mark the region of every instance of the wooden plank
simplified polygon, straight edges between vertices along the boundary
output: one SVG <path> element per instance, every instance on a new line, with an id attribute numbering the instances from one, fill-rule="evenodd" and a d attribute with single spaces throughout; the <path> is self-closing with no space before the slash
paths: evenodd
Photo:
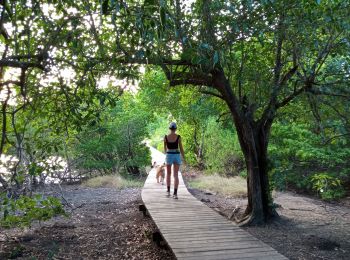
<path id="1" fill-rule="evenodd" d="M 189 227 L 201 226 L 210 225 L 221 225 L 219 224 L 225 225 L 225 223 L 220 221 L 214 220 L 206 220 L 202 221 L 205 223 L 199 223 L 198 220 L 185 220 L 180 222 L 168 220 L 158 220 L 164 225 L 168 225 L 172 224 L 173 225 L 177 225 L 179 229 L 186 226 Z M 158 219 L 156 218 L 155 218 L 156 220 Z M 180 225 L 181 223 L 181 227 Z"/>
<path id="2" fill-rule="evenodd" d="M 160 218 L 167 218 L 176 220 L 178 219 L 190 217 L 189 218 L 197 219 L 201 219 L 202 220 L 207 217 L 213 218 L 217 217 L 213 214 L 210 214 L 198 212 L 188 212 L 184 213 L 180 216 L 175 216 L 173 215 L 169 212 L 164 212 L 164 210 L 160 211 L 156 210 L 149 210 L 148 208 L 148 211 L 151 211 L 157 214 L 156 216 Z M 216 219 L 220 219 L 222 218 L 218 218 Z M 233 224 L 230 225 L 234 226 Z M 177 210 L 176 212 L 178 212 Z"/>
<path id="3" fill-rule="evenodd" d="M 194 234 L 196 235 L 208 233 L 212 235 L 227 234 L 227 236 L 233 237 L 238 235 L 245 236 L 250 236 L 244 232 L 243 232 L 240 230 L 235 231 L 230 229 L 226 229 L 222 228 L 217 230 L 213 229 L 206 229 L 205 226 L 201 226 L 201 228 L 197 229 L 192 229 L 188 228 L 183 230 L 181 229 L 178 230 L 170 229 L 163 225 L 159 225 L 159 229 L 160 228 L 162 232 L 167 233 L 170 235 L 173 234 L 179 234 L 177 235 L 185 234 L 189 234 L 187 235 Z"/>
<path id="4" fill-rule="evenodd" d="M 281 258 L 281 255 L 277 253 L 263 252 L 259 252 L 256 256 L 252 256 L 248 257 L 246 256 L 251 255 L 248 251 L 247 253 L 240 254 L 232 253 L 234 254 L 229 254 L 219 255 L 221 254 L 213 255 L 209 255 L 203 256 L 197 257 L 199 256 L 193 256 L 177 257 L 178 260 L 195 260 L 199 259 L 204 260 L 230 260 L 235 259 L 250 260 L 254 259 L 259 260 L 275 260 L 288 259 L 286 258 Z"/>
<path id="5" fill-rule="evenodd" d="M 247 248 L 249 249 L 244 248 L 234 249 L 220 250 L 202 251 L 203 252 L 202 255 L 242 255 L 250 253 L 254 254 L 261 253 L 266 253 L 271 254 L 271 252 L 275 252 L 277 251 L 272 251 L 270 250 L 272 249 L 264 247 L 266 248 L 256 247 L 258 248 Z M 184 253 L 179 253 L 179 256 L 184 256 L 191 257 L 195 256 L 193 252 L 186 252 Z"/>
<path id="6" fill-rule="evenodd" d="M 211 225 L 210 227 L 204 226 L 198 226 L 190 227 L 187 228 L 181 227 L 181 230 L 186 232 L 190 232 L 194 230 L 194 227 L 195 227 L 195 230 L 204 231 L 208 230 L 209 231 L 219 232 L 221 230 L 231 230 L 235 231 L 235 234 L 245 234 L 247 233 L 241 230 L 225 226 L 221 225 Z M 167 232 L 171 232 L 178 233 L 179 231 L 179 229 L 171 226 L 168 227 L 166 226 L 161 229 Z"/>
<path id="7" fill-rule="evenodd" d="M 174 241 L 169 240 L 169 241 L 172 245 L 172 249 L 175 250 L 180 250 L 177 252 L 183 252 L 185 246 L 187 252 L 189 251 L 194 252 L 206 250 L 207 251 L 215 250 L 240 249 L 244 249 L 259 248 L 263 250 L 266 246 L 263 244 L 257 245 L 258 241 L 238 241 L 222 243 L 218 244 L 202 243 L 178 243 L 180 242 L 175 243 Z M 275 252 L 274 250 L 270 250 L 271 252 Z"/>
<path id="8" fill-rule="evenodd" d="M 248 249 L 236 249 L 216 250 L 208 251 L 186 252 L 187 253 L 180 252 L 176 250 L 172 250 L 176 253 L 178 259 L 182 258 L 187 259 L 224 259 L 250 259 L 254 258 L 259 259 L 263 257 L 275 258 L 280 259 L 288 259 L 274 251 L 270 251 L 259 248 L 250 248 Z"/>
<path id="9" fill-rule="evenodd" d="M 209 237 L 211 238 L 205 237 L 194 237 L 196 238 L 190 237 L 171 237 L 173 238 L 167 237 L 172 241 L 177 241 L 185 243 L 192 243 L 200 242 L 204 244 L 205 243 L 219 243 L 227 241 L 259 241 L 259 240 L 253 237 L 241 236 L 230 237 L 224 236 L 216 236 L 214 237 Z"/>
<path id="10" fill-rule="evenodd" d="M 155 169 L 152 169 L 149 174 L 141 193 L 142 199 L 150 215 L 159 229 L 166 242 L 179 260 L 183 259 L 190 260 L 200 259 L 207 260 L 211 259 L 215 260 L 236 259 L 287 259 L 272 248 L 240 228 L 192 196 L 188 191 L 183 181 L 181 173 L 179 173 L 179 199 L 177 200 L 165 196 L 165 185 L 156 184 Z M 156 153 L 155 151 L 151 149 L 152 153 Z M 158 161 L 153 158 L 153 161 Z"/>
<path id="11" fill-rule="evenodd" d="M 199 222 L 184 224 L 180 226 L 179 227 L 179 223 L 168 222 L 164 222 L 155 218 L 155 219 L 161 228 L 167 229 L 171 229 L 171 228 L 179 231 L 180 229 L 183 230 L 196 230 L 194 229 L 202 230 L 200 229 L 208 230 L 217 228 L 221 228 L 221 229 L 233 231 L 247 233 L 244 230 L 238 229 L 224 223 L 213 223 L 210 225 L 207 223 L 199 223 Z"/>
<path id="12" fill-rule="evenodd" d="M 260 244 L 256 241 L 250 243 L 248 242 L 243 242 L 237 241 L 239 242 L 232 243 L 228 246 L 227 244 L 221 245 L 211 245 L 201 246 L 200 244 L 196 244 L 192 245 L 193 244 L 189 243 L 186 245 L 174 243 L 171 243 L 171 248 L 176 251 L 185 253 L 188 252 L 196 252 L 211 251 L 215 251 L 229 249 L 241 249 L 258 248 L 263 249 L 265 248 L 265 244 Z M 273 252 L 273 249 L 269 250 Z"/>

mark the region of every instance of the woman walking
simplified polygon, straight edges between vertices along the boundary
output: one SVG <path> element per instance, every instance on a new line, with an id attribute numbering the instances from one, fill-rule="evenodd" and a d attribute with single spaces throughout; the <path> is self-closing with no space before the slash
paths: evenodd
<path id="1" fill-rule="evenodd" d="M 167 196 L 170 197 L 171 175 L 171 168 L 173 164 L 174 182 L 174 189 L 173 198 L 178 199 L 177 193 L 179 182 L 178 174 L 179 168 L 182 162 L 181 161 L 180 152 L 184 161 L 184 152 L 180 135 L 176 135 L 177 126 L 175 122 L 171 122 L 169 126 L 170 133 L 167 135 L 165 135 L 164 142 L 164 151 L 166 154 L 166 160 L 165 158 L 166 164 L 167 174 L 166 178 L 167 188 Z"/>

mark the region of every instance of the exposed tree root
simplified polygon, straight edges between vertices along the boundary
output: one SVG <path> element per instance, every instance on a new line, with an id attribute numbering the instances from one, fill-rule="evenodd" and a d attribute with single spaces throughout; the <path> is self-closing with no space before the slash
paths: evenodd
<path id="1" fill-rule="evenodd" d="M 262 217 L 258 217 L 251 214 L 246 216 L 242 219 L 240 220 L 239 225 L 240 227 L 251 226 L 256 226 L 265 224 L 265 222 L 263 218 Z"/>
<path id="2" fill-rule="evenodd" d="M 263 225 L 269 222 L 278 218 L 280 216 L 274 208 L 271 213 L 266 217 L 250 213 L 251 214 L 245 214 L 242 218 L 238 219 L 235 216 L 235 222 L 241 227 L 252 226 L 256 226 Z"/>

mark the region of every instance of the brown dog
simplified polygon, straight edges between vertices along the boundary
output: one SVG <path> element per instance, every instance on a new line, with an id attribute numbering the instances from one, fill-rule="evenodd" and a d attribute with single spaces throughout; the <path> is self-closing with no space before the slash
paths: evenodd
<path id="1" fill-rule="evenodd" d="M 165 164 L 161 165 L 156 167 L 156 175 L 157 183 L 162 183 L 162 185 L 164 185 L 165 171 Z"/>

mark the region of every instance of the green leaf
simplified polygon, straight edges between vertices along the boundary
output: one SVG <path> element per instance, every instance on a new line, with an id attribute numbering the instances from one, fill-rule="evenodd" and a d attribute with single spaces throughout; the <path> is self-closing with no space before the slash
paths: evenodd
<path id="1" fill-rule="evenodd" d="M 0 41 L 1 43 L 6 44 L 6 40 L 4 36 L 1 34 L 0 35 Z"/>

